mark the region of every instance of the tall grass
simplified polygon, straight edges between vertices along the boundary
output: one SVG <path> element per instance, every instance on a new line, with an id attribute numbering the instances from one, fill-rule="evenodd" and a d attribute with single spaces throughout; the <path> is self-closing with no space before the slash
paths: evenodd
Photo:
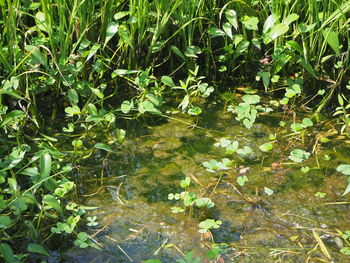
<path id="1" fill-rule="evenodd" d="M 215 57 L 219 55 L 232 41 L 226 37 L 213 38 L 208 32 L 209 27 L 221 27 L 224 22 L 224 11 L 235 10 L 240 21 L 245 15 L 259 17 L 259 31 L 249 33 L 241 24 L 237 32 L 250 41 L 253 37 L 259 39 L 262 26 L 270 14 L 276 14 L 281 21 L 292 13 L 298 14 L 299 18 L 286 35 L 267 45 L 262 45 L 262 53 L 250 45 L 249 51 L 241 54 L 239 61 L 229 59 L 226 63 L 229 69 L 228 73 L 238 68 L 241 64 L 248 65 L 260 59 L 266 54 L 272 54 L 277 47 L 285 45 L 288 40 L 296 41 L 303 49 L 303 58 L 310 64 L 320 77 L 329 78 L 339 82 L 348 70 L 348 50 L 349 34 L 348 30 L 350 1 L 338 0 L 330 1 L 304 0 L 286 1 L 278 0 L 242 1 L 194 0 L 190 1 L 180 0 L 129 0 L 83 1 L 47 0 L 33 1 L 26 5 L 18 0 L 1 1 L 0 78 L 1 82 L 19 74 L 21 82 L 27 81 L 16 92 L 23 94 L 35 86 L 42 86 L 42 90 L 61 93 L 67 87 L 71 87 L 81 80 L 90 81 L 96 86 L 110 77 L 109 73 L 116 68 L 140 69 L 160 67 L 169 73 L 179 69 L 185 74 L 195 63 L 202 63 L 201 68 L 212 76 L 220 75 Z M 198 46 L 203 51 L 197 62 L 190 56 L 179 57 L 178 53 L 174 52 L 174 46 L 184 54 L 188 46 Z M 54 86 L 38 82 L 38 76 L 47 77 L 49 74 L 55 81 Z M 72 73 L 71 65 L 79 61 L 84 65 L 78 73 Z M 117 31 L 113 31 L 110 40 L 106 43 L 109 27 L 113 22 L 117 27 Z M 342 60 L 342 71 L 332 69 L 331 64 Z M 327 36 L 338 38 L 338 47 L 330 45 Z M 297 29 L 301 26 L 311 26 L 305 33 Z M 291 69 L 297 71 L 304 70 L 296 64 Z M 235 74 L 245 74 L 236 70 Z M 86 45 L 84 50 L 82 43 Z"/>

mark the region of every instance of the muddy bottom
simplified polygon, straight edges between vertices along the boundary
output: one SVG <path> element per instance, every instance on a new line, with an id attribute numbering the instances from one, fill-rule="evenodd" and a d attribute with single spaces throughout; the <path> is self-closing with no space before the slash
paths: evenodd
<path id="1" fill-rule="evenodd" d="M 214 262 L 205 259 L 205 255 L 213 243 L 226 243 L 227 247 L 217 262 L 307 262 L 330 261 L 325 253 L 321 251 L 319 240 L 324 244 L 334 262 L 350 262 L 349 258 L 342 255 L 339 251 L 344 244 L 336 230 L 349 231 L 349 205 L 338 202 L 349 202 L 349 198 L 341 196 L 347 184 L 346 177 L 336 172 L 335 167 L 344 161 L 344 153 L 350 150 L 343 145 L 321 145 L 317 151 L 318 160 L 314 156 L 301 165 L 288 160 L 289 152 L 295 148 L 310 149 L 314 136 L 310 134 L 310 143 L 301 144 L 299 140 L 286 140 L 281 143 L 275 142 L 272 153 L 264 153 L 259 150 L 260 145 L 269 141 L 269 134 L 274 133 L 276 128 L 271 124 L 279 121 L 265 117 L 263 123 L 257 123 L 250 131 L 242 127 L 234 118 L 232 114 L 224 114 L 220 112 L 212 112 L 197 124 L 202 128 L 195 128 L 191 124 L 194 120 L 178 116 L 164 124 L 149 129 L 147 135 L 128 140 L 122 145 L 115 148 L 115 152 L 106 158 L 105 153 L 97 151 L 92 159 L 85 163 L 79 172 L 84 179 L 78 187 L 81 194 L 80 203 L 99 208 L 90 212 L 90 216 L 97 216 L 98 226 L 87 229 L 94 241 L 102 250 L 74 248 L 61 254 L 60 262 L 142 262 L 148 259 L 159 259 L 163 262 L 174 262 L 188 252 L 192 251 L 205 262 Z M 210 197 L 216 205 L 212 208 L 197 208 L 180 213 L 172 213 L 171 207 L 181 206 L 181 202 L 168 200 L 169 193 L 181 193 L 180 181 L 188 175 L 193 183 L 185 190 L 194 192 L 199 197 Z M 235 154 L 225 155 L 225 150 L 221 147 L 215 147 L 214 143 L 224 137 L 239 141 L 240 147 L 249 146 L 254 152 L 246 157 Z M 225 157 L 232 159 L 234 163 L 230 169 L 224 171 L 219 181 L 219 174 L 207 172 L 201 163 L 212 159 L 219 160 Z M 199 223 L 208 218 L 222 221 L 221 227 L 211 231 L 212 235 L 199 233 Z M 248 180 L 242 187 L 237 182 L 237 176 L 247 176 Z M 332 161 L 325 161 L 320 157 L 326 154 L 332 155 Z M 306 173 L 299 171 L 302 166 L 310 166 L 310 171 Z M 319 191 L 326 195 L 322 198 L 314 195 Z M 273 191 L 273 193 L 266 191 L 265 187 Z"/>

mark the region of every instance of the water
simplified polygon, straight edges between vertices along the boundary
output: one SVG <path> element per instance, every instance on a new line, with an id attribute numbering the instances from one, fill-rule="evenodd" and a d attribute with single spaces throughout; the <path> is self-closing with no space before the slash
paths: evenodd
<path id="1" fill-rule="evenodd" d="M 78 197 L 81 204 L 99 207 L 89 214 L 96 217 L 100 225 L 87 231 L 102 248 L 101 252 L 94 249 L 72 249 L 59 255 L 61 262 L 139 262 L 156 257 L 164 262 L 174 262 L 184 253 L 192 251 L 206 262 L 204 256 L 212 241 L 210 235 L 200 235 L 198 224 L 207 217 L 223 221 L 221 228 L 212 232 L 215 243 L 227 243 L 230 247 L 218 262 L 302 262 L 322 259 L 329 262 L 319 248 L 311 252 L 317 243 L 314 233 L 321 237 L 334 262 L 349 262 L 350 258 L 338 253 L 343 242 L 335 230 L 349 230 L 349 204 L 333 204 L 337 202 L 348 202 L 350 198 L 341 196 L 347 184 L 346 177 L 336 172 L 335 167 L 341 163 L 349 162 L 349 148 L 343 143 L 337 141 L 319 146 L 315 142 L 315 137 L 323 131 L 309 131 L 302 144 L 300 138 L 287 136 L 289 131 L 279 129 L 279 142 L 275 143 L 273 153 L 265 154 L 259 150 L 259 146 L 268 141 L 269 134 L 276 132 L 280 118 L 275 116 L 265 116 L 259 119 L 257 124 L 250 131 L 242 127 L 230 113 L 223 113 L 221 109 L 208 111 L 198 122 L 199 129 L 190 124 L 198 120 L 182 115 L 175 115 L 158 125 L 134 131 L 137 136 L 128 139 L 124 144 L 114 148 L 115 152 L 107 156 L 103 151 L 96 151 L 91 159 L 84 162 L 79 170 Z M 216 207 L 210 209 L 195 209 L 192 217 L 171 213 L 171 207 L 180 204 L 168 199 L 168 194 L 181 192 L 179 181 L 190 175 L 193 183 L 189 190 L 194 192 L 199 196 L 207 197 L 211 195 Z M 237 154 L 226 156 L 223 148 L 212 146 L 221 137 L 229 137 L 238 141 L 240 146 L 249 145 L 253 150 L 253 154 L 247 159 L 240 158 Z M 218 175 L 207 172 L 200 163 L 212 159 L 221 160 L 224 156 L 235 160 L 235 167 L 227 171 L 216 187 Z M 304 163 L 312 169 L 306 174 L 302 173 L 299 165 L 295 165 L 288 158 L 289 152 L 296 147 L 311 151 L 317 145 L 317 160 L 314 156 Z M 238 175 L 246 175 L 249 180 L 242 188 L 238 185 L 236 179 Z M 265 193 L 264 187 L 271 188 L 274 192 L 270 197 Z M 322 156 L 329 153 L 333 161 L 323 161 Z M 316 197 L 315 192 L 327 193 L 324 198 Z"/>

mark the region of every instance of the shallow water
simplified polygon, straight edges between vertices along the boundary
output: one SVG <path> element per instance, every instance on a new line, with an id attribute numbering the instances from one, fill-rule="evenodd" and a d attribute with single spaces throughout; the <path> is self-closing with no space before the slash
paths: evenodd
<path id="1" fill-rule="evenodd" d="M 164 262 L 175 262 L 182 254 L 193 250 L 197 256 L 203 257 L 211 243 L 211 237 L 200 235 L 198 224 L 207 218 L 212 218 L 224 222 L 220 228 L 212 231 L 214 242 L 219 243 L 228 243 L 229 249 L 218 262 L 303 262 L 316 260 L 320 258 L 328 262 L 319 248 L 311 251 L 317 244 L 313 231 L 321 237 L 331 255 L 334 262 L 350 262 L 349 258 L 339 253 L 342 241 L 336 233 L 336 229 L 343 231 L 350 229 L 349 218 L 349 204 L 329 204 L 336 202 L 348 202 L 350 198 L 341 196 L 346 186 L 346 177 L 336 172 L 335 167 L 341 163 L 349 162 L 349 147 L 344 143 L 330 143 L 321 145 L 313 156 L 304 163 L 312 169 L 305 175 L 300 170 L 300 165 L 293 164 L 288 158 L 289 152 L 296 147 L 311 151 L 314 145 L 316 135 L 321 131 L 309 131 L 303 143 L 294 137 L 278 138 L 272 153 L 264 154 L 259 149 L 260 145 L 269 141 L 268 136 L 278 128 L 279 117 L 265 116 L 259 119 L 251 131 L 244 128 L 236 121 L 231 113 L 224 113 L 220 110 L 212 110 L 197 121 L 200 129 L 191 125 L 198 119 L 176 114 L 161 124 L 138 133 L 143 135 L 130 138 L 123 144 L 114 148 L 115 152 L 107 156 L 104 151 L 96 151 L 92 159 L 85 161 L 78 172 L 82 182 L 78 185 L 80 204 L 99 207 L 90 214 L 98 217 L 98 226 L 87 231 L 102 248 L 101 252 L 94 249 L 71 249 L 60 256 L 62 262 L 139 262 L 156 257 Z M 214 209 L 195 209 L 193 216 L 171 213 L 171 207 L 180 204 L 168 199 L 168 194 L 182 192 L 178 182 L 187 176 L 191 176 L 192 184 L 189 190 L 195 192 L 198 196 L 211 197 L 215 204 Z M 240 146 L 249 145 L 253 150 L 253 154 L 245 159 L 235 154 L 226 156 L 223 148 L 213 146 L 216 140 L 226 136 L 238 141 Z M 201 163 L 211 159 L 220 160 L 225 157 L 234 160 L 234 167 L 226 171 L 216 187 L 219 176 L 206 171 Z M 242 187 L 238 185 L 236 179 L 240 174 L 247 175 L 250 180 Z M 264 186 L 273 189 L 274 193 L 269 197 L 264 191 Z M 321 160 L 324 154 L 331 154 L 332 161 Z M 327 194 L 324 198 L 315 197 L 315 192 L 323 192 Z M 289 131 L 279 130 L 279 136 L 287 136 Z"/>

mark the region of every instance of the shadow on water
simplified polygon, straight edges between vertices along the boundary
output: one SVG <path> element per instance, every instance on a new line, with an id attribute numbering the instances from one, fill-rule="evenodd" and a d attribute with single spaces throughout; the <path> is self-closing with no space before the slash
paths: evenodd
<path id="1" fill-rule="evenodd" d="M 204 255 L 211 240 L 198 233 L 198 223 L 206 218 L 220 219 L 223 223 L 219 229 L 211 231 L 216 243 L 228 243 L 231 247 L 223 258 L 224 262 L 277 262 L 304 262 L 308 257 L 308 253 L 316 244 L 311 230 L 317 231 L 331 252 L 336 262 L 347 262 L 339 252 L 339 237 L 333 234 L 335 229 L 348 230 L 348 205 L 327 205 L 329 203 L 347 200 L 341 196 L 346 184 L 345 178 L 335 172 L 334 167 L 344 160 L 343 153 L 349 161 L 349 148 L 340 148 L 334 153 L 332 144 L 321 150 L 322 154 L 331 152 L 336 161 L 331 163 L 322 162 L 318 167 L 315 160 L 308 160 L 311 171 L 304 175 L 300 170 L 300 165 L 292 164 L 286 157 L 296 145 L 276 144 L 272 154 L 263 154 L 259 149 L 259 145 L 265 143 L 278 122 L 274 117 L 265 116 L 250 130 L 241 127 L 231 114 L 224 114 L 220 111 L 212 111 L 199 121 L 200 129 L 184 123 L 193 121 L 187 118 L 180 121 L 172 119 L 152 127 L 147 127 L 147 132 L 137 131 L 134 138 L 128 140 L 106 159 L 103 152 L 96 151 L 93 159 L 85 162 L 79 172 L 84 179 L 79 186 L 81 202 L 85 205 L 99 207 L 90 213 L 98 218 L 99 226 L 89 230 L 95 242 L 103 248 L 101 251 L 89 249 L 73 249 L 61 254 L 61 262 L 140 262 L 152 258 L 158 258 L 165 262 L 174 262 L 181 256 L 181 252 L 193 251 L 198 255 Z M 249 145 L 253 150 L 253 154 L 245 159 L 234 155 L 229 157 L 235 161 L 236 167 L 227 171 L 212 196 L 216 206 L 210 210 L 196 212 L 194 217 L 189 217 L 183 214 L 172 214 L 170 207 L 175 206 L 174 202 L 168 200 L 168 194 L 182 192 L 178 182 L 189 174 L 198 180 L 189 188 L 199 196 L 210 196 L 218 179 L 217 175 L 207 172 L 200 163 L 214 159 L 218 160 L 225 157 L 224 150 L 213 146 L 214 140 L 224 137 L 232 137 L 242 145 Z M 249 180 L 243 188 L 238 185 L 236 179 L 239 174 L 247 175 Z M 273 195 L 269 196 L 264 192 L 264 186 L 274 190 Z M 323 192 L 327 196 L 322 199 L 315 196 L 315 192 Z M 279 163 L 277 167 L 271 167 L 272 163 Z M 321 252 L 315 252 L 317 256 L 322 257 Z M 102 179 L 100 171 L 104 171 Z"/>

